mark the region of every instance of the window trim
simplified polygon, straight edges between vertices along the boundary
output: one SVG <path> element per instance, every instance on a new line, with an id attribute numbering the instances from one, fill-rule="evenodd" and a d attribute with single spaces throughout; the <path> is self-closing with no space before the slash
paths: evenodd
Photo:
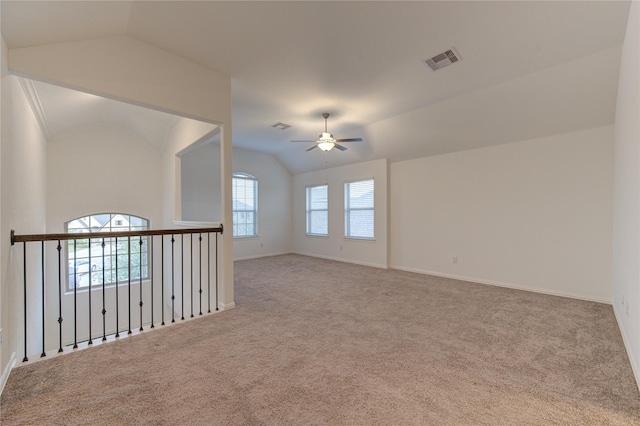
<path id="1" fill-rule="evenodd" d="M 306 205 L 305 216 L 306 220 L 305 227 L 305 231 L 307 236 L 318 237 L 329 237 L 329 184 L 320 184 L 318 185 L 312 185 L 305 187 L 305 201 Z M 326 187 L 326 209 L 312 209 L 310 205 L 311 205 L 311 201 L 309 197 L 310 190 L 314 188 L 318 188 L 321 187 Z M 311 214 L 314 212 L 322 212 L 324 211 L 327 215 L 326 225 L 327 233 L 316 233 L 310 232 Z"/>
<path id="2" fill-rule="evenodd" d="M 258 233 L 258 178 L 246 172 L 232 172 L 232 230 L 233 238 L 236 239 L 255 238 L 259 236 Z M 237 210 L 233 208 L 233 202 L 234 198 L 233 191 L 233 184 L 235 179 L 242 179 L 253 182 L 253 201 L 254 205 L 253 210 Z M 245 235 L 235 235 L 236 228 L 233 219 L 236 212 L 252 212 L 254 220 L 253 223 L 253 233 Z"/>
<path id="3" fill-rule="evenodd" d="M 343 187 L 344 195 L 343 199 L 344 205 L 344 239 L 374 241 L 376 237 L 375 236 L 375 180 L 374 176 L 369 178 L 355 179 L 354 180 L 344 181 Z M 373 204 L 371 208 L 351 208 L 348 203 L 349 195 L 348 186 L 351 184 L 361 182 L 365 182 L 371 180 L 373 189 Z M 351 211 L 371 211 L 373 215 L 372 236 L 368 237 L 356 236 L 350 235 L 350 222 L 349 220 Z"/>

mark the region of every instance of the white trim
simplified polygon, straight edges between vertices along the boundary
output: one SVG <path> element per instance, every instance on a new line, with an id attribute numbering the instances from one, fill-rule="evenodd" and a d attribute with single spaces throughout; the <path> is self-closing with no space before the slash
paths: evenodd
<path id="1" fill-rule="evenodd" d="M 239 257 L 234 257 L 233 261 L 239 261 L 248 260 L 267 257 L 278 256 L 282 255 L 291 254 L 291 252 L 279 252 L 275 253 L 270 253 L 264 254 L 254 255 Z"/>
<path id="2" fill-rule="evenodd" d="M 195 227 L 196 228 L 201 227 L 205 228 L 212 227 L 219 227 L 221 224 L 221 222 L 196 221 L 173 221 L 173 224 L 177 226 Z"/>
<path id="3" fill-rule="evenodd" d="M 390 268 L 404 271 L 453 279 L 475 283 L 526 291 L 550 295 L 594 302 L 607 304 L 611 305 L 613 300 L 594 297 L 581 294 L 558 291 L 550 289 L 533 287 L 518 284 L 502 282 L 472 277 L 423 270 L 415 268 L 408 268 L 395 265 L 390 265 Z"/>
<path id="4" fill-rule="evenodd" d="M 359 265 L 372 267 L 382 269 L 389 269 L 388 265 L 369 262 L 365 262 L 361 261 L 342 258 L 315 254 L 296 251 L 293 252 L 293 254 L 303 255 L 304 256 L 320 258 L 330 260 L 346 263 L 356 264 Z"/>
<path id="5" fill-rule="evenodd" d="M 8 380 L 11 371 L 15 365 L 16 358 L 16 354 L 14 351 L 11 355 L 10 359 L 5 368 L 0 379 L 0 395 L 1 395 Z"/>
<path id="6" fill-rule="evenodd" d="M 47 139 L 51 139 L 50 132 L 48 128 L 45 113 L 32 80 L 18 76 L 18 80 L 22 88 L 26 98 L 41 129 Z"/>
<path id="7" fill-rule="evenodd" d="M 218 308 L 223 311 L 226 310 L 235 308 L 235 302 L 228 303 L 226 304 L 221 302 L 218 304 Z"/>
<path id="8" fill-rule="evenodd" d="M 636 385 L 640 391 L 640 366 L 635 358 L 628 338 L 625 331 L 623 324 L 620 320 L 620 317 L 615 303 L 613 309 L 617 324 L 620 331 L 631 366 L 634 376 L 636 380 Z"/>

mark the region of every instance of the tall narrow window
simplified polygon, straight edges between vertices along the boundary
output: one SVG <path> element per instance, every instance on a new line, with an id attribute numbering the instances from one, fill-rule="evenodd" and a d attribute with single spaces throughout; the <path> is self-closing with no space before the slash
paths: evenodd
<path id="1" fill-rule="evenodd" d="M 306 233 L 309 235 L 315 235 L 324 236 L 328 235 L 328 189 L 327 185 L 306 187 Z"/>
<path id="2" fill-rule="evenodd" d="M 374 179 L 365 180 L 345 183 L 345 236 L 353 238 L 374 239 Z"/>
<path id="3" fill-rule="evenodd" d="M 104 284 L 108 285 L 131 280 L 138 282 L 140 278 L 146 279 L 148 275 L 148 237 L 131 237 L 131 245 L 128 238 L 113 238 L 107 238 L 81 239 L 68 242 L 67 247 L 68 271 L 68 290 L 75 288 L 88 288 L 90 280 L 93 285 L 102 285 L 104 276 Z M 105 213 L 81 217 L 65 223 L 65 230 L 69 233 L 109 232 L 144 230 L 149 229 L 149 220 L 128 214 L 112 213 Z"/>
<path id="4" fill-rule="evenodd" d="M 233 237 L 249 237 L 257 235 L 257 204 L 258 182 L 254 176 L 244 173 L 234 173 L 232 178 L 233 206 Z"/>

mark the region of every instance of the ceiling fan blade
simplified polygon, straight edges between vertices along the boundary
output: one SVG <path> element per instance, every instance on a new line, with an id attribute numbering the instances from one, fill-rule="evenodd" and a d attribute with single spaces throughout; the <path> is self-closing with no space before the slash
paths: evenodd
<path id="1" fill-rule="evenodd" d="M 334 143 L 334 147 L 342 151 L 348 150 L 347 149 L 347 148 L 336 143 L 335 145 Z"/>
<path id="2" fill-rule="evenodd" d="M 364 140 L 361 138 L 345 138 L 341 139 L 336 139 L 336 142 L 361 142 Z"/>
<path id="3" fill-rule="evenodd" d="M 315 145 L 310 148 L 306 149 L 306 151 L 310 151 L 318 147 L 319 146 Z"/>
<path id="4" fill-rule="evenodd" d="M 310 143 L 314 143 L 317 141 L 315 140 L 292 140 L 289 142 L 301 142 Z"/>

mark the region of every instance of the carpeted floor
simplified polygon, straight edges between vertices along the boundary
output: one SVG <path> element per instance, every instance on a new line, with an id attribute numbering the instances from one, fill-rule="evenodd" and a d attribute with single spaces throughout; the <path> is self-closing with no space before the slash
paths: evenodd
<path id="1" fill-rule="evenodd" d="M 14 369 L 1 398 L 1 421 L 5 425 L 72 424 L 233 425 L 416 425 L 613 425 L 640 424 L 640 398 L 611 306 L 397 271 L 377 269 L 293 255 L 236 262 L 236 309 Z"/>

